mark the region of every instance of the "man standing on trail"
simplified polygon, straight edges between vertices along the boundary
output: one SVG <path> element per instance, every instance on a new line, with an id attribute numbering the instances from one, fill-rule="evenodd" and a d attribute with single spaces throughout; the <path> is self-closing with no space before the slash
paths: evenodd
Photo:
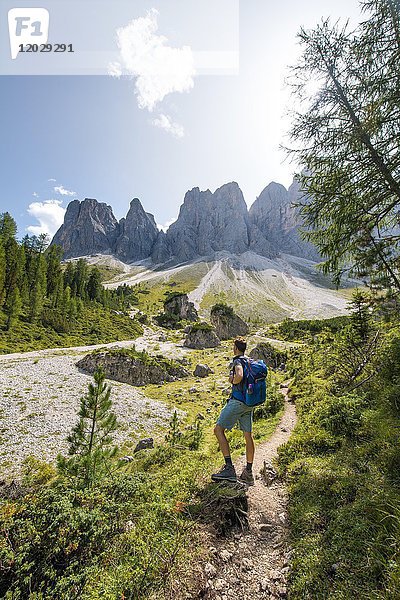
<path id="1" fill-rule="evenodd" d="M 240 428 L 243 432 L 245 438 L 246 448 L 246 456 L 247 464 L 242 473 L 239 477 L 239 481 L 243 482 L 249 485 L 254 485 L 254 478 L 252 472 L 252 467 L 254 456 L 254 443 L 252 435 L 253 407 L 247 406 L 243 400 L 243 368 L 241 359 L 243 359 L 247 344 L 243 338 L 238 338 L 234 340 L 233 351 L 234 356 L 231 365 L 229 380 L 232 385 L 232 390 L 226 405 L 222 410 L 216 424 L 214 431 L 218 441 L 220 449 L 225 459 L 225 464 L 219 472 L 212 475 L 211 477 L 213 481 L 225 481 L 236 482 L 237 478 L 235 469 L 232 463 L 228 441 L 225 434 L 225 430 L 231 430 L 238 423 Z"/>

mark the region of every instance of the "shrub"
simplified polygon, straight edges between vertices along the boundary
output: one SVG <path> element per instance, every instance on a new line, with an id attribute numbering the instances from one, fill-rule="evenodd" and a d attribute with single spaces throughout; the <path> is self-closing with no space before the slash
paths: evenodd
<path id="1" fill-rule="evenodd" d="M 213 331 L 214 329 L 211 325 L 203 321 L 204 322 L 198 322 L 192 325 L 190 330 L 191 332 L 202 331 L 204 332 Z"/>

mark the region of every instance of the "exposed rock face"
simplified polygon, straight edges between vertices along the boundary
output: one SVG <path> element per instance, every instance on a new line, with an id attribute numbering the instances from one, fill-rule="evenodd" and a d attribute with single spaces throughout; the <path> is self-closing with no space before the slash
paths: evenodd
<path id="1" fill-rule="evenodd" d="M 234 313 L 233 309 L 229 306 L 221 304 L 214 305 L 211 310 L 210 320 L 215 329 L 217 336 L 222 340 L 232 339 L 237 336 L 246 336 L 249 330 L 248 326 L 239 316 Z"/>
<path id="2" fill-rule="evenodd" d="M 203 378 L 208 376 L 209 374 L 213 373 L 213 371 L 208 365 L 198 364 L 197 364 L 193 373 L 195 377 Z"/>
<path id="3" fill-rule="evenodd" d="M 81 202 L 75 200 L 68 205 L 64 223 L 54 237 L 52 242 L 61 245 L 64 250 L 64 259 L 98 253 L 112 253 L 125 262 L 131 262 L 148 258 L 157 263 L 190 261 L 201 256 L 211 257 L 218 252 L 225 251 L 235 254 L 241 254 L 249 250 L 268 258 L 275 258 L 281 252 L 316 260 L 321 259 L 313 245 L 302 240 L 299 234 L 300 219 L 299 210 L 291 205 L 303 197 L 295 180 L 288 190 L 282 185 L 272 182 L 262 191 L 248 212 L 241 190 L 236 182 L 224 184 L 213 193 L 209 190 L 203 191 L 196 187 L 186 193 L 178 218 L 169 228 L 167 232 L 159 231 L 153 216 L 145 211 L 137 198 L 133 199 L 126 217 L 117 222 L 110 206 L 88 198 Z"/>
<path id="4" fill-rule="evenodd" d="M 68 205 L 63 224 L 53 238 L 52 243 L 62 246 L 64 253 L 64 258 L 68 258 L 82 256 L 99 253 L 108 253 L 112 251 L 119 232 L 119 225 L 113 214 L 111 207 L 104 203 L 100 203 L 96 200 L 87 198 L 82 202 L 75 200 Z"/>
<path id="5" fill-rule="evenodd" d="M 211 190 L 201 191 L 196 187 L 186 193 L 177 221 L 170 226 L 167 232 L 167 242 L 176 258 L 185 261 L 201 256 L 209 255 L 221 250 L 225 250 L 238 254 L 245 252 L 249 246 L 247 219 L 248 219 L 247 208 L 243 195 L 237 183 L 233 182 L 224 185 L 211 194 Z"/>
<path id="6" fill-rule="evenodd" d="M 188 294 L 180 294 L 172 297 L 164 302 L 164 310 L 166 315 L 180 321 L 181 320 L 198 321 L 198 314 L 193 303 L 188 301 Z"/>
<path id="7" fill-rule="evenodd" d="M 114 248 L 114 254 L 123 261 L 128 262 L 135 260 L 141 260 L 149 257 L 151 253 L 159 232 L 154 219 L 153 215 L 145 212 L 138 198 L 136 198 L 131 201 L 129 210 L 126 217 L 120 221 L 120 233 L 116 241 Z"/>
<path id="8" fill-rule="evenodd" d="M 164 263 L 171 259 L 172 253 L 169 247 L 167 240 L 166 233 L 163 231 L 159 231 L 158 235 L 153 246 L 151 254 L 152 261 L 155 263 Z"/>
<path id="9" fill-rule="evenodd" d="M 172 381 L 189 375 L 188 371 L 177 363 L 160 358 L 156 359 L 151 357 L 147 360 L 142 360 L 128 352 L 116 351 L 118 352 L 107 351 L 103 352 L 95 352 L 87 355 L 76 363 L 78 367 L 87 372 L 92 373 L 102 365 L 107 378 L 117 381 L 137 386 L 142 386 L 150 383 L 155 384 L 161 384 L 165 382 Z"/>
<path id="10" fill-rule="evenodd" d="M 183 345 L 186 347 L 193 349 L 198 349 L 211 348 L 216 347 L 220 345 L 220 340 L 213 329 L 209 327 L 201 328 L 194 326 L 190 330 L 187 334 L 186 338 Z"/>
<path id="11" fill-rule="evenodd" d="M 275 251 L 292 254 L 313 260 L 319 260 L 319 256 L 315 247 L 311 244 L 302 240 L 299 233 L 299 228 L 302 224 L 298 209 L 291 204 L 304 198 L 300 191 L 298 182 L 294 181 L 287 191 L 283 185 L 273 182 L 264 189 L 248 211 L 251 223 L 257 227 Z M 261 253 L 254 244 L 254 251 Z"/>
<path id="12" fill-rule="evenodd" d="M 152 438 L 147 438 L 140 440 L 137 444 L 134 450 L 134 453 L 138 452 L 141 450 L 146 449 L 150 449 L 154 448 L 154 439 Z"/>
<path id="13" fill-rule="evenodd" d="M 256 360 L 263 360 L 268 367 L 275 369 L 286 363 L 287 359 L 287 354 L 284 350 L 282 351 L 276 350 L 270 343 L 266 342 L 259 342 L 257 346 L 250 351 L 249 356 Z"/>

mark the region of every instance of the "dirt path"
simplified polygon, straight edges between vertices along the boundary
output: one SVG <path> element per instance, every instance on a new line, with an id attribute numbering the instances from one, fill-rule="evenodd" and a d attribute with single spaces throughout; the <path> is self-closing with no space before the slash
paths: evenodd
<path id="1" fill-rule="evenodd" d="M 208 549 L 213 557 L 211 561 L 205 565 L 204 570 L 207 581 L 205 598 L 219 600 L 231 600 L 275 599 L 287 597 L 287 576 L 290 569 L 290 549 L 288 543 L 287 494 L 284 482 L 275 479 L 268 487 L 260 474 L 265 462 L 270 464 L 277 455 L 277 448 L 288 440 L 296 422 L 295 405 L 288 401 L 287 388 L 282 388 L 285 399 L 285 411 L 276 431 L 268 441 L 256 447 L 256 453 L 253 472 L 257 477 L 254 487 L 250 487 L 248 492 L 249 510 L 249 530 L 236 534 L 228 538 L 214 540 L 214 546 Z M 243 458 L 235 466 L 239 474 L 243 467 Z"/>

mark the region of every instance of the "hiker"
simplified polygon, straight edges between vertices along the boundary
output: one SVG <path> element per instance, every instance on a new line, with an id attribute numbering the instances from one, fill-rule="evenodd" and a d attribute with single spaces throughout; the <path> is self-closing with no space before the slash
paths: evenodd
<path id="1" fill-rule="evenodd" d="M 211 476 L 213 481 L 225 481 L 236 482 L 237 478 L 235 469 L 233 465 L 230 453 L 229 444 L 225 434 L 225 430 L 230 430 L 238 423 L 240 428 L 243 432 L 245 438 L 246 448 L 246 456 L 247 464 L 238 479 L 242 482 L 248 485 L 254 485 L 254 480 L 252 469 L 254 454 L 254 443 L 252 435 L 253 407 L 246 405 L 243 400 L 243 367 L 240 359 L 243 358 L 246 350 L 246 341 L 242 338 L 238 338 L 234 340 L 233 351 L 234 356 L 230 366 L 231 367 L 229 380 L 232 385 L 232 390 L 226 405 L 222 410 L 215 426 L 214 431 L 218 441 L 220 449 L 225 459 L 225 463 L 221 470 Z"/>

